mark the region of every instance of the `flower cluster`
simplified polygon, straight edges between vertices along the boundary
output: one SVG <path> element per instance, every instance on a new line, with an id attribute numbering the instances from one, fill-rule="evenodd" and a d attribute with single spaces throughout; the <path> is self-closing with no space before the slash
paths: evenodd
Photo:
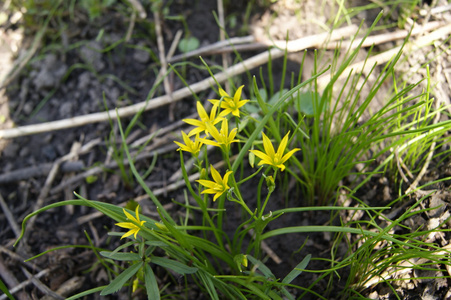
<path id="1" fill-rule="evenodd" d="M 199 100 L 196 105 L 199 119 L 183 119 L 185 123 L 195 126 L 187 135 L 182 130 L 182 136 L 184 144 L 178 141 L 174 141 L 180 148 L 177 150 L 189 152 L 197 158 L 204 144 L 219 147 L 228 156 L 231 143 L 241 142 L 236 138 L 237 132 L 237 127 L 229 131 L 229 121 L 228 117 L 231 115 L 240 118 L 241 109 L 250 100 L 241 100 L 242 90 L 244 86 L 240 86 L 232 97 L 226 92 L 223 89 L 219 88 L 220 99 L 211 99 L 207 100 L 213 105 L 209 115 Z M 276 153 L 269 138 L 263 132 L 263 145 L 265 152 L 257 150 L 250 150 L 251 153 L 261 159 L 258 165 L 265 164 L 282 170 L 286 169 L 284 163 L 299 149 L 295 148 L 287 153 L 284 153 L 288 143 L 288 133 L 282 140 Z M 210 170 L 213 181 L 201 179 L 196 182 L 207 188 L 201 193 L 214 194 L 213 201 L 217 200 L 223 193 L 229 189 L 228 180 L 233 172 L 229 170 L 222 178 L 219 172 L 211 165 Z M 220 130 L 215 126 L 221 123 Z M 189 138 L 195 136 L 194 141 Z M 205 135 L 200 138 L 200 134 Z"/>

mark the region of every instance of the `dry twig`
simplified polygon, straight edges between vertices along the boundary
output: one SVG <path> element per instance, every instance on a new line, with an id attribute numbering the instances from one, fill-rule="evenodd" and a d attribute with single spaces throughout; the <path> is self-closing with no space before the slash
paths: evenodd
<path id="1" fill-rule="evenodd" d="M 201 81 L 176 91 L 172 94 L 172 98 L 166 95 L 132 105 L 105 112 L 100 112 L 61 120 L 30 125 L 15 128 L 0 130 L 0 139 L 5 139 L 58 130 L 76 127 L 94 123 L 108 121 L 110 116 L 114 121 L 118 117 L 126 117 L 134 115 L 142 110 L 147 111 L 163 106 L 182 99 L 209 88 L 215 84 L 214 78 L 209 77 Z M 216 80 L 221 83 L 232 77 L 259 66 L 265 63 L 270 59 L 280 58 L 284 55 L 284 51 L 274 48 L 236 64 L 223 71 L 215 75 Z M 350 26 L 332 32 L 330 38 L 328 33 L 309 36 L 296 41 L 296 48 L 298 51 L 312 47 L 320 47 L 326 40 L 335 41 L 352 35 L 355 31 L 355 26 Z"/>
<path id="2" fill-rule="evenodd" d="M 13 215 L 9 209 L 9 208 L 4 200 L 3 196 L 0 193 L 0 205 L 6 218 L 10 225 L 16 237 L 19 237 L 21 233 L 21 230 L 19 226 L 16 222 L 16 219 Z"/>

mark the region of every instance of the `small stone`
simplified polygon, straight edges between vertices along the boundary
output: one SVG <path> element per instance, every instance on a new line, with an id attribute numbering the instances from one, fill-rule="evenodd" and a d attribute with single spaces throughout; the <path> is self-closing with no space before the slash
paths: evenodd
<path id="1" fill-rule="evenodd" d="M 91 75 L 89 72 L 85 72 L 81 74 L 80 75 L 78 78 L 78 84 L 77 86 L 79 90 L 86 90 L 88 87 L 90 83 L 91 79 Z"/>
<path id="2" fill-rule="evenodd" d="M 30 153 L 30 149 L 27 147 L 22 147 L 19 153 L 20 158 L 21 157 L 25 157 L 29 155 Z"/>
<path id="3" fill-rule="evenodd" d="M 65 101 L 67 102 L 62 103 L 59 108 L 59 113 L 62 118 L 67 118 L 72 116 L 73 112 L 73 102 L 69 101 Z"/>
<path id="4" fill-rule="evenodd" d="M 150 53 L 144 50 L 139 49 L 135 49 L 133 56 L 133 59 L 138 62 L 143 64 L 148 62 L 150 58 Z"/>
<path id="5" fill-rule="evenodd" d="M 33 110 L 33 104 L 30 102 L 26 102 L 23 107 L 23 113 L 26 115 L 30 115 Z"/>
<path id="6" fill-rule="evenodd" d="M 105 91 L 108 98 L 114 102 L 118 99 L 120 94 L 120 90 L 116 87 L 113 88 Z"/>
<path id="7" fill-rule="evenodd" d="M 43 68 L 37 75 L 33 81 L 33 83 L 38 91 L 45 90 L 53 88 L 56 84 L 56 80 L 52 73 L 47 69 Z"/>
<path id="8" fill-rule="evenodd" d="M 46 55 L 43 62 L 44 62 L 44 68 L 49 69 L 53 69 L 58 67 L 59 65 L 59 63 L 56 55 L 52 53 L 50 53 Z"/>
<path id="9" fill-rule="evenodd" d="M 47 145 L 42 148 L 42 154 L 47 158 L 50 160 L 54 160 L 56 157 L 56 152 L 53 146 L 51 145 Z"/>
<path id="10" fill-rule="evenodd" d="M 100 71 L 104 69 L 105 68 L 105 64 L 102 60 L 102 55 L 100 51 L 101 51 L 102 47 L 100 43 L 95 41 L 92 41 L 80 49 L 80 55 L 85 62 L 93 67 L 96 71 Z"/>
<path id="11" fill-rule="evenodd" d="M 3 156 L 7 158 L 15 158 L 17 155 L 18 150 L 19 152 L 19 145 L 15 143 L 10 143 L 3 151 Z"/>

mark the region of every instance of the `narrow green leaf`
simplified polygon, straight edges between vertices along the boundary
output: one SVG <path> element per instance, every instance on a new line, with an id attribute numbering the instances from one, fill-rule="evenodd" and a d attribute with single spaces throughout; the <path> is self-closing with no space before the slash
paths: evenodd
<path id="1" fill-rule="evenodd" d="M 215 286 L 212 280 L 211 275 L 210 273 L 205 272 L 202 270 L 201 269 L 199 273 L 198 271 L 198 275 L 203 284 L 203 287 L 208 291 L 210 298 L 215 300 L 219 300 L 219 298 L 215 288 Z"/>
<path id="2" fill-rule="evenodd" d="M 67 300 L 74 300 L 83 298 L 88 295 L 96 293 L 101 291 L 107 286 L 102 286 L 98 287 L 81 292 L 68 298 L 65 299 Z"/>
<path id="3" fill-rule="evenodd" d="M 156 240 L 151 240 L 153 241 L 146 241 L 145 244 L 149 246 L 160 247 L 166 247 L 169 245 L 165 242 Z"/>
<path id="4" fill-rule="evenodd" d="M 9 291 L 9 290 L 1 279 L 0 280 L 0 290 L 4 292 L 3 293 L 11 300 L 14 300 L 15 299 Z"/>
<path id="5" fill-rule="evenodd" d="M 161 266 L 165 268 L 168 268 L 180 274 L 190 274 L 195 273 L 198 269 L 194 267 L 190 267 L 180 262 L 166 258 L 156 256 L 151 258 L 151 262 Z"/>
<path id="6" fill-rule="evenodd" d="M 275 277 L 273 273 L 271 272 L 269 268 L 264 265 L 264 263 L 250 255 L 247 255 L 248 259 L 259 269 L 266 278 L 271 278 L 275 279 Z"/>
<path id="7" fill-rule="evenodd" d="M 140 262 L 132 265 L 120 274 L 104 289 L 102 291 L 100 294 L 102 296 L 108 295 L 118 291 L 119 289 L 123 287 L 126 282 L 134 275 L 135 275 L 142 266 L 144 262 Z"/>
<path id="8" fill-rule="evenodd" d="M 100 254 L 105 257 L 116 260 L 121 261 L 137 261 L 141 260 L 141 257 L 136 253 L 129 253 L 121 252 L 115 253 L 108 251 L 101 251 Z"/>
<path id="9" fill-rule="evenodd" d="M 282 283 L 286 284 L 290 284 L 294 279 L 302 273 L 302 272 L 307 266 L 310 261 L 311 257 L 311 254 L 309 254 L 289 273 L 282 281 Z"/>
<path id="10" fill-rule="evenodd" d="M 285 297 L 284 299 L 293 300 L 295 299 L 293 295 L 289 292 L 287 290 L 283 285 L 281 288 L 281 291 Z"/>
<path id="11" fill-rule="evenodd" d="M 154 300 L 152 299 L 159 300 L 160 298 L 160 293 L 157 281 L 155 276 L 151 268 L 147 263 L 144 268 L 144 275 L 145 285 L 148 297 L 149 300 Z"/>
<path id="12" fill-rule="evenodd" d="M 260 299 L 266 299 L 268 300 L 273 299 L 278 300 L 276 299 L 281 299 L 280 296 L 276 295 L 276 294 L 269 291 L 270 292 L 267 293 L 272 294 L 272 298 L 267 295 L 263 290 L 267 288 L 266 287 L 252 282 L 249 282 L 249 280 L 242 280 L 241 278 L 235 277 L 229 277 L 228 280 L 236 283 L 242 286 L 247 290 L 252 293 L 259 297 L 257 298 Z"/>

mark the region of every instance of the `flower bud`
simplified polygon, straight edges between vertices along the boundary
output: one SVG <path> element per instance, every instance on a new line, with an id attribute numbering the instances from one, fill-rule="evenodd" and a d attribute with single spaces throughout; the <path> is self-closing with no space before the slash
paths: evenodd
<path id="1" fill-rule="evenodd" d="M 275 182 L 273 176 L 267 176 L 265 179 L 267 187 L 268 187 L 268 190 L 270 193 L 274 191 L 275 187 Z"/>

